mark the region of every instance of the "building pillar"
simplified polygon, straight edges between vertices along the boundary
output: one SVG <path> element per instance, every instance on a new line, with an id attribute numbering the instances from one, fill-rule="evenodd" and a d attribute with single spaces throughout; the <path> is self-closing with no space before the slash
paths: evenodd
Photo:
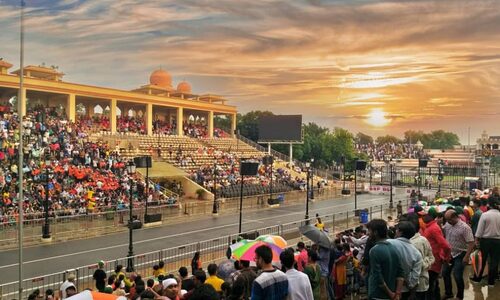
<path id="1" fill-rule="evenodd" d="M 183 136 L 183 107 L 179 107 L 177 110 L 177 135 L 179 136 Z"/>
<path id="2" fill-rule="evenodd" d="M 67 117 L 70 122 L 76 122 L 76 98 L 75 94 L 68 94 L 67 97 L 66 111 Z"/>
<path id="3" fill-rule="evenodd" d="M 27 90 L 28 89 L 24 88 L 19 91 L 18 92 L 18 97 L 17 101 L 18 101 L 17 105 L 19 109 L 19 103 L 21 103 L 21 111 L 18 111 L 19 116 L 21 121 L 22 121 L 22 117 L 26 115 L 27 106 L 26 103 L 26 96 Z"/>
<path id="4" fill-rule="evenodd" d="M 152 103 L 148 103 L 147 105 L 146 103 L 146 114 L 145 118 L 147 131 L 147 135 L 149 136 L 153 135 L 153 105 Z"/>
<path id="5" fill-rule="evenodd" d="M 293 145 L 291 142 L 289 145 L 289 161 L 290 165 L 293 165 Z"/>
<path id="6" fill-rule="evenodd" d="M 213 111 L 209 111 L 208 114 L 208 136 L 209 138 L 213 138 L 214 128 L 214 113 Z"/>
<path id="7" fill-rule="evenodd" d="M 90 103 L 85 106 L 86 107 L 86 111 L 89 118 L 92 118 L 94 114 L 94 105 L 91 103 Z"/>
<path id="8" fill-rule="evenodd" d="M 236 136 L 236 130 L 237 120 L 237 116 L 236 114 L 232 114 L 231 117 L 231 130 L 230 134 L 232 138 L 235 138 Z"/>
<path id="9" fill-rule="evenodd" d="M 110 129 L 112 134 L 115 134 L 117 129 L 117 100 L 115 99 L 111 99 L 110 102 L 110 111 L 109 115 L 110 123 Z"/>

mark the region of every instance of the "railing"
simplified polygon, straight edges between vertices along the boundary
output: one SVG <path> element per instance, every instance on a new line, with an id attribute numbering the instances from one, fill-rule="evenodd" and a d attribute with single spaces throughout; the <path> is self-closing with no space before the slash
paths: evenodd
<path id="1" fill-rule="evenodd" d="M 152 266 L 160 261 L 164 261 L 167 273 L 174 273 L 182 266 L 188 266 L 195 252 L 200 251 L 202 260 L 207 263 L 217 262 L 225 258 L 226 251 L 232 240 L 238 237 L 234 234 L 198 242 L 137 255 L 131 257 L 134 263 L 135 270 L 145 278 L 152 277 Z M 95 288 L 92 276 L 98 265 L 88 265 L 73 269 L 23 280 L 22 285 L 23 295 L 22 299 L 27 298 L 30 293 L 37 289 L 43 290 L 50 289 L 57 290 L 70 273 L 75 274 L 76 278 L 75 284 L 79 292 L 87 288 Z M 321 215 L 322 220 L 332 237 L 337 233 L 360 225 L 360 220 L 354 210 Z M 308 220 L 298 220 L 293 222 L 275 225 L 250 231 L 249 234 L 257 231 L 260 235 L 265 234 L 281 235 L 289 241 L 290 245 L 298 239 L 302 239 L 298 231 L 299 227 Z M 395 213 L 393 209 L 389 209 L 388 204 L 359 208 L 368 212 L 368 221 L 377 218 L 384 218 Z M 19 286 L 17 281 L 0 285 L 0 299 L 8 299 L 17 298 Z M 114 268 L 118 265 L 126 266 L 129 257 L 124 257 L 105 262 L 105 270 L 108 275 L 113 273 Z M 310 218 L 309 222 L 314 223 L 316 218 Z M 408 201 L 405 202 L 404 209 L 408 206 Z"/>
<path id="2" fill-rule="evenodd" d="M 87 238 L 108 233 L 122 232 L 127 230 L 126 225 L 129 218 L 128 208 L 123 210 L 102 212 L 85 215 L 59 216 L 49 218 L 51 234 L 54 241 L 81 238 Z M 182 202 L 182 209 L 178 208 L 181 203 L 172 205 L 149 206 L 148 209 L 162 214 L 162 219 L 165 222 L 178 222 L 184 220 L 185 216 L 190 215 L 204 215 L 211 214 L 213 209 L 213 201 L 192 201 L 190 202 Z M 41 239 L 42 229 L 44 222 L 44 218 L 35 218 L 37 219 L 24 220 L 24 237 L 23 242 L 27 245 L 31 245 L 39 243 Z M 14 247 L 18 242 L 17 225 L 16 221 L 11 223 L 0 223 L 0 248 L 5 249 Z M 260 209 L 267 205 L 264 200 L 268 195 L 257 195 L 253 196 L 244 197 L 244 209 Z M 231 213 L 239 210 L 239 197 L 234 198 L 219 198 L 220 210 L 223 213 Z M 284 195 L 284 204 L 288 205 L 304 201 L 305 197 L 305 191 L 293 191 L 285 193 L 278 193 Z M 322 188 L 320 194 L 315 188 L 315 195 L 318 200 L 324 199 L 328 199 L 339 196 L 339 190 L 333 186 L 328 188 Z M 144 221 L 145 207 L 133 208 L 133 213 L 139 220 Z"/>

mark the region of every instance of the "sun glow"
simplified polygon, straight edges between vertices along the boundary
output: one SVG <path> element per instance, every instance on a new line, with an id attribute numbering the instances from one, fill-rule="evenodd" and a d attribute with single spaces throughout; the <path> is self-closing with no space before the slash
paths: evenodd
<path id="1" fill-rule="evenodd" d="M 366 118 L 365 122 L 373 126 L 378 127 L 383 127 L 389 124 L 391 121 L 390 119 L 386 118 L 387 114 L 386 112 L 379 108 L 375 108 L 371 110 L 371 111 L 367 116 L 367 120 Z"/>

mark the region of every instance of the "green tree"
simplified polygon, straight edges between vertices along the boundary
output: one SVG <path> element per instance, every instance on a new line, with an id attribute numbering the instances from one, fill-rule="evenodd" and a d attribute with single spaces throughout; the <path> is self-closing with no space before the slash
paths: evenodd
<path id="1" fill-rule="evenodd" d="M 456 145 L 460 145 L 459 138 L 455 133 L 439 130 L 433 131 L 429 133 L 425 133 L 422 131 L 410 131 L 412 130 L 404 132 L 404 142 L 414 144 L 419 141 L 423 144 L 425 149 L 449 149 Z"/>
<path id="2" fill-rule="evenodd" d="M 231 119 L 228 117 L 224 115 L 220 116 L 218 115 L 214 117 L 214 127 L 217 128 L 218 128 L 223 130 L 229 134 L 231 134 Z"/>
<path id="3" fill-rule="evenodd" d="M 400 139 L 394 136 L 390 135 L 384 135 L 386 136 L 381 136 L 377 137 L 376 142 L 378 144 L 382 144 L 393 143 L 397 144 L 402 142 Z"/>
<path id="4" fill-rule="evenodd" d="M 244 115 L 238 114 L 237 119 L 237 128 L 240 132 L 240 134 L 256 142 L 259 138 L 258 125 L 259 118 L 262 116 L 275 115 L 271 112 L 267 111 L 251 111 Z"/>
<path id="5" fill-rule="evenodd" d="M 372 137 L 361 132 L 360 132 L 356 134 L 355 140 L 357 144 L 362 144 L 364 145 L 369 144 L 373 144 L 373 139 Z"/>

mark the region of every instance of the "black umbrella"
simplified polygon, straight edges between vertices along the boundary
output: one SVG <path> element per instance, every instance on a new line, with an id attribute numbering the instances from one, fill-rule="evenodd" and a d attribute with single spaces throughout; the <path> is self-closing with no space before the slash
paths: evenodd
<path id="1" fill-rule="evenodd" d="M 309 225 L 304 225 L 299 227 L 299 230 L 301 234 L 305 236 L 313 242 L 321 246 L 329 249 L 331 246 L 331 241 L 327 234 L 323 231 L 319 230 L 318 228 L 313 225 L 307 224 Z"/>

